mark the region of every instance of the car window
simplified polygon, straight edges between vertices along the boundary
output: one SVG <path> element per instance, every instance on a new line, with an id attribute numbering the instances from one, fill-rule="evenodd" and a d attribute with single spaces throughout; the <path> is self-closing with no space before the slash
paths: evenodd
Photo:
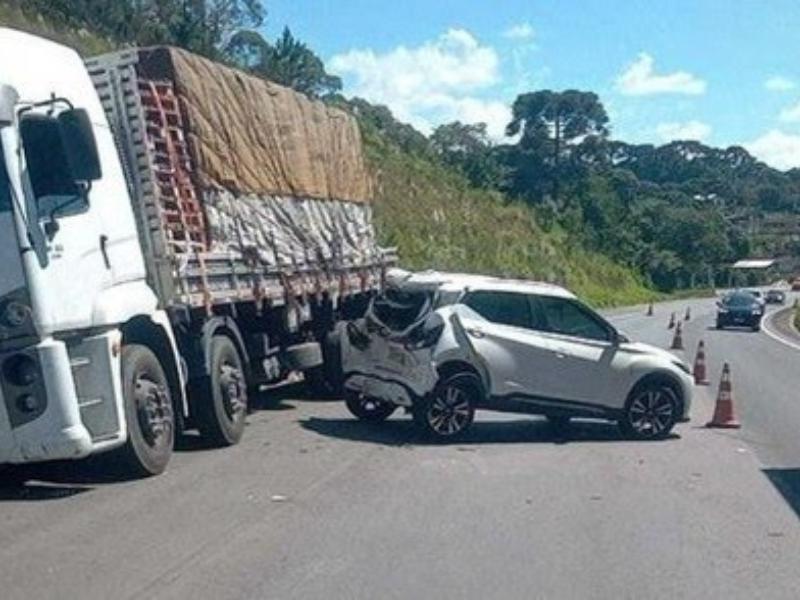
<path id="1" fill-rule="evenodd" d="M 527 295 L 509 292 L 476 291 L 468 293 L 463 303 L 489 321 L 500 324 L 526 328 L 531 328 L 531 313 Z"/>
<path id="2" fill-rule="evenodd" d="M 549 332 L 601 341 L 609 341 L 610 335 L 609 328 L 589 311 L 572 300 L 552 297 L 540 296 L 536 298 L 543 318 L 543 329 Z"/>

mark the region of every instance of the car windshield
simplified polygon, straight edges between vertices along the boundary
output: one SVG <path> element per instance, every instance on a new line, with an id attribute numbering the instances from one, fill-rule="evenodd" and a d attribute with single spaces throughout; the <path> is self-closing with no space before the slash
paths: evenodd
<path id="1" fill-rule="evenodd" d="M 7 174 L 3 151 L 2 141 L 0 138 L 0 213 L 12 211 L 12 200 L 9 180 Z"/>
<path id="2" fill-rule="evenodd" d="M 747 307 L 753 305 L 754 301 L 754 297 L 748 293 L 741 294 L 736 294 L 729 296 L 724 300 L 724 304 L 728 306 L 735 307 Z"/>

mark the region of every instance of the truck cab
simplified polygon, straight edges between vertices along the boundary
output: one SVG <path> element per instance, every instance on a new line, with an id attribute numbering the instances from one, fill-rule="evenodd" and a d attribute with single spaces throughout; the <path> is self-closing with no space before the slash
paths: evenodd
<path id="1" fill-rule="evenodd" d="M 123 400 L 122 355 L 126 335 L 135 332 L 137 339 L 161 340 L 151 349 L 161 366 L 167 398 L 181 399 L 179 361 L 170 325 L 146 279 L 145 266 L 125 178 L 106 115 L 80 57 L 69 48 L 14 30 L 0 28 L 0 464 L 77 458 L 123 446 L 128 439 L 128 420 Z M 134 457 L 140 470 L 156 472 L 164 467 Z M 146 398 L 140 406 L 143 415 L 152 409 Z"/>

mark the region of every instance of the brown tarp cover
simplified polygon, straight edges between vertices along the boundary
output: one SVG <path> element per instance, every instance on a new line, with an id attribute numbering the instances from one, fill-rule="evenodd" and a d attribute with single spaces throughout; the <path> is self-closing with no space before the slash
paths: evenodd
<path id="1" fill-rule="evenodd" d="M 183 107 L 187 140 L 197 169 L 196 176 L 201 187 L 253 194 L 278 194 L 299 197 L 360 202 L 368 202 L 371 197 L 370 182 L 363 156 L 360 133 L 355 119 L 343 111 L 312 100 L 290 89 L 246 74 L 179 49 L 160 47 L 140 51 L 139 73 L 147 78 L 172 80 Z"/>

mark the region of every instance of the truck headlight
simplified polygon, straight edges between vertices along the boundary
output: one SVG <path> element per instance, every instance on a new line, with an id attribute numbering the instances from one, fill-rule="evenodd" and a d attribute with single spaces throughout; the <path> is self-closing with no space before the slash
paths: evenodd
<path id="1" fill-rule="evenodd" d="M 30 314 L 30 308 L 26 305 L 20 302 L 14 301 L 9 301 L 2 310 L 2 321 L 8 326 L 12 328 L 16 328 L 20 327 L 26 323 Z"/>
<path id="2" fill-rule="evenodd" d="M 26 387 L 35 383 L 39 376 L 39 368 L 36 362 L 30 356 L 23 354 L 16 354 L 7 359 L 3 364 L 2 373 L 5 380 L 17 387 Z"/>

